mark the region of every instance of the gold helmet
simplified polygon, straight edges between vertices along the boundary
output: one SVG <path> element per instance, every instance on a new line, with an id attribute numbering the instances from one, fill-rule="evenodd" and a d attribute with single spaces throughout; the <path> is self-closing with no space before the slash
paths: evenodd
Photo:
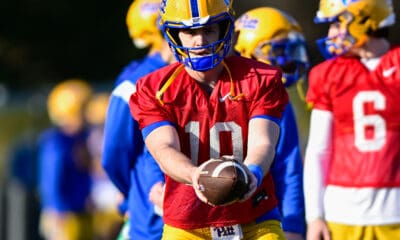
<path id="1" fill-rule="evenodd" d="M 232 44 L 232 37 L 234 25 L 232 3 L 232 1 L 226 0 L 199 0 L 195 1 L 189 0 L 163 0 L 160 12 L 161 17 L 160 21 L 160 25 L 165 37 L 169 44 L 177 60 L 186 66 L 197 71 L 205 71 L 213 68 L 219 64 L 229 52 Z M 219 40 L 208 45 L 194 48 L 184 47 L 181 45 L 177 35 L 178 29 L 188 29 L 199 28 L 214 24 L 218 24 L 220 28 L 220 36 Z M 200 57 L 192 57 L 190 53 L 193 50 L 199 50 L 202 49 L 209 49 L 213 52 L 209 55 Z"/>
<path id="2" fill-rule="evenodd" d="M 92 96 L 89 100 L 85 108 L 85 118 L 87 123 L 91 125 L 95 125 L 99 126 L 104 124 L 109 101 L 109 94 L 104 92 L 100 93 L 97 93 Z"/>
<path id="3" fill-rule="evenodd" d="M 246 12 L 237 19 L 235 23 L 235 30 L 237 34 L 237 40 L 235 46 L 235 50 L 242 56 L 271 64 L 280 67 L 283 72 L 283 81 L 287 87 L 304 77 L 310 65 L 305 40 L 300 26 L 295 19 L 285 12 L 271 7 L 259 7 Z"/>
<path id="4" fill-rule="evenodd" d="M 314 21 L 317 23 L 329 23 L 338 22 L 340 29 L 346 29 L 346 34 L 340 34 L 340 36 L 319 39 L 317 43 L 324 57 L 329 58 L 344 54 L 353 46 L 361 46 L 369 38 L 369 34 L 374 32 L 381 28 L 387 27 L 393 25 L 395 22 L 395 16 L 391 0 L 320 0 L 320 4 Z"/>
<path id="5" fill-rule="evenodd" d="M 126 23 L 128 28 L 129 34 L 137 48 L 142 48 L 151 47 L 156 49 L 160 49 L 161 47 L 163 37 L 158 26 L 159 11 L 161 0 L 134 0 L 131 4 L 128 10 L 126 18 Z"/>
<path id="6" fill-rule="evenodd" d="M 66 127 L 74 129 L 79 129 L 83 126 L 84 120 L 83 115 L 84 107 L 90 97 L 92 93 L 92 89 L 90 85 L 85 81 L 81 79 L 67 79 L 60 83 L 55 86 L 51 91 L 48 97 L 47 102 L 48 113 L 51 121 L 57 126 L 62 127 Z"/>

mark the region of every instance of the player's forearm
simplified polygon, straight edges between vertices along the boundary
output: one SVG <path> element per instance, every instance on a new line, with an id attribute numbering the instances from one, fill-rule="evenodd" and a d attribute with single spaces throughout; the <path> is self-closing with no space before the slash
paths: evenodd
<path id="1" fill-rule="evenodd" d="M 160 166 L 161 170 L 167 175 L 177 181 L 182 183 L 191 184 L 192 180 L 192 174 L 196 168 L 193 164 L 189 158 L 180 151 L 180 145 L 178 136 L 174 128 L 170 126 L 161 126 L 154 130 L 146 137 L 145 142 L 150 152 Z"/>
<path id="2" fill-rule="evenodd" d="M 260 166 L 264 174 L 269 171 L 272 163 L 275 156 L 275 150 L 279 135 L 279 126 L 275 123 L 271 121 L 261 118 L 255 118 L 250 121 L 249 126 L 248 146 L 246 159 L 244 161 L 245 165 L 256 165 Z"/>
<path id="3" fill-rule="evenodd" d="M 306 211 L 306 218 L 308 223 L 320 218 L 324 218 L 324 210 L 323 199 L 325 188 L 325 181 L 327 174 L 327 168 L 329 164 L 332 152 L 332 128 L 333 116 L 331 112 L 322 110 L 313 110 L 311 114 L 310 131 L 305 155 L 304 176 L 305 207 Z"/>
<path id="4" fill-rule="evenodd" d="M 251 153 L 250 150 L 244 162 L 245 165 L 256 165 L 260 166 L 263 171 L 263 176 L 268 172 L 273 161 L 273 159 L 275 155 L 275 150 L 273 146 L 264 145 L 260 145 L 252 148 Z"/>
<path id="5" fill-rule="evenodd" d="M 183 154 L 175 149 L 173 148 L 167 147 L 163 149 L 156 150 L 155 156 L 163 172 L 175 180 L 187 184 L 191 184 L 192 180 L 191 176 L 196 168 L 191 162 L 189 158 L 188 158 Z"/>

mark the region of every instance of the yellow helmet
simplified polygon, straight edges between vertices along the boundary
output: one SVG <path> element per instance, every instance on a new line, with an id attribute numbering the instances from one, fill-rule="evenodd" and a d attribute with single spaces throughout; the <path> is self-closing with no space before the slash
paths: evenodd
<path id="1" fill-rule="evenodd" d="M 234 50 L 244 57 L 251 58 L 281 67 L 283 74 L 283 81 L 287 87 L 304 77 L 310 65 L 305 40 L 300 26 L 294 18 L 285 12 L 271 7 L 259 7 L 246 12 L 235 21 L 235 30 L 238 35 Z"/>
<path id="2" fill-rule="evenodd" d="M 343 35 L 332 38 L 323 38 L 318 40 L 317 43 L 320 48 L 321 52 L 327 59 L 344 53 L 354 46 L 359 46 L 365 43 L 369 36 L 368 35 L 378 30 L 378 29 L 390 26 L 395 23 L 395 15 L 393 9 L 392 0 L 320 0 L 320 4 L 314 21 L 317 23 L 327 23 L 338 22 L 341 28 L 346 29 L 348 33 L 344 36 Z M 340 38 L 340 41 L 335 40 L 335 38 Z"/>
<path id="3" fill-rule="evenodd" d="M 163 37 L 158 26 L 159 11 L 161 0 L 134 0 L 131 4 L 128 10 L 126 18 L 126 23 L 128 28 L 129 34 L 137 48 L 142 48 L 151 47 L 156 49 L 160 49 L 161 47 Z"/>
<path id="4" fill-rule="evenodd" d="M 69 127 L 74 129 L 78 129 L 84 124 L 83 113 L 84 107 L 90 97 L 92 93 L 92 89 L 90 85 L 85 81 L 81 79 L 68 79 L 56 85 L 51 91 L 48 97 L 47 102 L 47 106 L 50 119 L 52 123 L 60 127 Z"/>
<path id="5" fill-rule="evenodd" d="M 100 93 L 97 93 L 92 96 L 89 100 L 85 108 L 85 118 L 87 122 L 91 125 L 95 125 L 99 126 L 104 124 L 106 116 L 109 100 L 109 94 L 104 92 Z"/>
<path id="6" fill-rule="evenodd" d="M 198 71 L 205 71 L 213 68 L 221 62 L 230 50 L 232 43 L 232 37 L 234 25 L 232 3 L 232 1 L 226 0 L 162 0 L 162 5 L 160 11 L 161 18 L 160 25 L 164 34 L 165 38 L 168 42 L 177 60 L 188 67 Z M 198 28 L 217 23 L 220 27 L 220 39 L 217 41 L 206 46 L 191 48 L 181 46 L 177 33 L 178 29 Z M 190 57 L 190 50 L 211 49 L 213 53 L 208 56 L 196 57 Z"/>

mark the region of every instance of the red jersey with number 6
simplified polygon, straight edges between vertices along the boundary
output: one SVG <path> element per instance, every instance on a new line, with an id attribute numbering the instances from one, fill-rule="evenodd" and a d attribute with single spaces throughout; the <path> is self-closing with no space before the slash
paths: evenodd
<path id="1" fill-rule="evenodd" d="M 327 184 L 349 187 L 374 187 L 379 188 L 400 186 L 400 61 L 400 48 L 394 48 L 382 56 L 378 66 L 372 71 L 368 70 L 357 58 L 341 57 L 323 62 L 312 69 L 309 75 L 309 89 L 307 95 L 307 101 L 312 104 L 314 109 L 331 111 L 333 115 L 333 154 L 328 173 Z"/>
<path id="2" fill-rule="evenodd" d="M 181 146 L 181 151 L 189 157 L 196 166 L 211 158 L 217 158 L 223 155 L 232 155 L 239 160 L 245 159 L 247 150 L 248 122 L 251 118 L 261 116 L 265 117 L 280 118 L 288 99 L 286 91 L 281 81 L 281 73 L 277 68 L 242 57 L 234 56 L 225 59 L 226 67 L 220 75 L 215 87 L 210 94 L 205 91 L 198 82 L 191 78 L 180 63 L 173 64 L 159 70 L 139 80 L 136 94 L 132 95 L 130 105 L 131 111 L 142 129 L 154 123 L 166 121 L 174 124 L 179 135 Z M 250 199 L 242 203 L 238 202 L 227 206 L 212 207 L 200 201 L 196 196 L 192 187 L 175 181 L 167 176 L 164 203 L 164 213 L 163 217 L 166 224 L 185 229 L 201 228 L 211 226 L 220 226 L 246 223 L 254 220 L 275 207 L 277 203 L 274 194 L 274 189 L 271 174 L 267 174 L 257 192 L 259 197 Z M 160 89 L 162 93 L 157 99 L 156 95 Z"/>

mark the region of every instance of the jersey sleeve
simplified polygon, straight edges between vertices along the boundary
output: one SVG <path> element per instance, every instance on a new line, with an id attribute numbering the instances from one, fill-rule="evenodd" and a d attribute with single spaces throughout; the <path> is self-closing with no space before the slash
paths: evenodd
<path id="1" fill-rule="evenodd" d="M 303 165 L 298 138 L 298 131 L 292 106 L 289 102 L 286 107 L 280 122 L 281 134 L 277 146 L 275 159 L 271 168 L 271 172 L 274 179 L 276 194 L 279 201 L 279 208 L 282 214 L 282 226 L 284 231 L 304 234 L 305 230 L 305 213 L 303 187 Z"/>
<path id="2" fill-rule="evenodd" d="M 260 80 L 261 78 L 259 88 L 256 92 L 256 96 L 254 98 L 253 105 L 251 109 L 251 117 L 255 117 L 259 116 L 264 115 L 275 118 L 281 118 L 283 112 L 286 105 L 288 101 L 288 96 L 285 88 L 281 80 L 282 76 L 281 71 L 274 68 L 272 69 L 261 69 Z"/>
<path id="3" fill-rule="evenodd" d="M 61 198 L 60 187 L 62 178 L 61 175 L 63 167 L 62 161 L 63 162 L 62 149 L 56 136 L 53 132 L 48 131 L 40 136 L 39 141 L 39 149 L 38 153 L 39 163 L 39 187 L 41 200 L 43 208 L 49 208 L 55 210 L 61 210 L 63 205 Z"/>
<path id="4" fill-rule="evenodd" d="M 158 164 L 155 159 L 154 159 L 146 147 L 144 150 L 144 153 L 147 159 L 145 167 L 142 169 L 145 171 L 145 175 L 148 176 L 147 180 L 148 186 L 148 188 L 150 191 L 154 184 L 161 182 L 165 183 L 165 179 L 164 174 L 161 170 Z"/>
<path id="5" fill-rule="evenodd" d="M 330 102 L 329 91 L 329 83 L 326 82 L 327 77 L 326 76 L 327 72 L 325 70 L 326 66 L 322 65 L 318 65 L 311 70 L 308 77 L 309 85 L 307 92 L 306 98 L 306 102 L 313 108 L 324 110 L 331 111 L 332 107 Z"/>
<path id="6" fill-rule="evenodd" d="M 133 162 L 141 152 L 144 145 L 138 125 L 131 116 L 128 103 L 129 96 L 134 92 L 135 86 L 131 83 L 127 81 L 121 84 L 113 91 L 108 108 L 107 113 L 104 131 L 104 142 L 102 160 L 103 167 L 110 179 L 124 195 L 126 197 L 128 196 L 130 185 L 130 170 L 133 165 Z"/>
<path id="7" fill-rule="evenodd" d="M 135 118 L 139 125 L 139 128 L 142 129 L 154 123 L 161 122 L 174 122 L 173 120 L 165 110 L 162 104 L 156 97 L 156 92 L 152 89 L 157 89 L 157 87 L 152 87 L 150 81 L 146 81 L 152 77 L 159 78 L 157 72 L 155 75 L 151 74 L 146 77 L 139 80 L 138 83 L 138 90 L 131 96 L 129 104 L 132 116 Z"/>

